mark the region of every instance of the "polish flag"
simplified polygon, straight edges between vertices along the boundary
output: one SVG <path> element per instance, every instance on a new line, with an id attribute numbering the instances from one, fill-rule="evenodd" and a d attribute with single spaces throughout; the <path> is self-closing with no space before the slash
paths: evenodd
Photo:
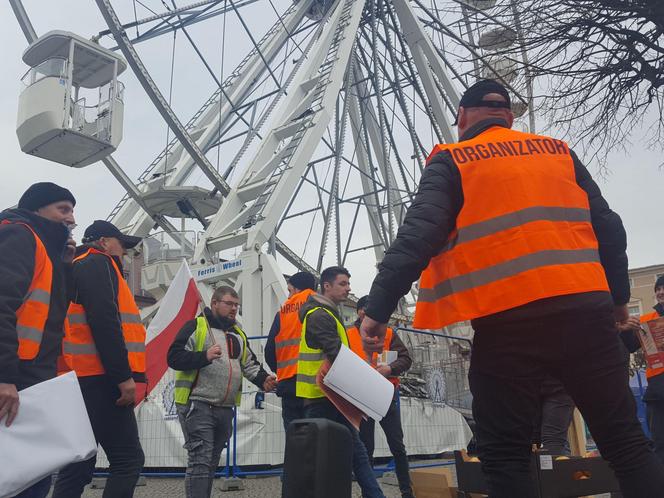
<path id="1" fill-rule="evenodd" d="M 136 400 L 142 401 L 158 384 L 168 369 L 167 360 L 167 352 L 178 332 L 186 322 L 195 318 L 202 306 L 201 297 L 186 260 L 183 260 L 182 264 L 161 301 L 159 309 L 148 327 L 146 341 L 146 376 L 148 380 L 147 384 L 137 384 Z"/>

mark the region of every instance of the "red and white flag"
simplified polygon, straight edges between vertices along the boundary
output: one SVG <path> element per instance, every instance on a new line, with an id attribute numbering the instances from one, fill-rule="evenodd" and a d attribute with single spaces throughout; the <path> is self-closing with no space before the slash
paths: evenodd
<path id="1" fill-rule="evenodd" d="M 146 347 L 146 376 L 148 380 L 147 384 L 137 384 L 136 400 L 143 400 L 158 385 L 168 368 L 166 357 L 168 350 L 178 332 L 186 322 L 196 317 L 202 304 L 199 291 L 185 259 L 160 303 L 159 309 L 147 328 Z"/>

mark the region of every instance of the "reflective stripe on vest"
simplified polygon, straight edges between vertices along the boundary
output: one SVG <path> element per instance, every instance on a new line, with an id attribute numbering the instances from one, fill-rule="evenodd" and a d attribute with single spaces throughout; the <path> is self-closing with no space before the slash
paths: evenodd
<path id="1" fill-rule="evenodd" d="M 363 359 L 367 360 L 367 354 L 363 346 L 360 332 L 356 326 L 351 326 L 347 331 L 350 349 Z M 392 328 L 388 327 L 385 335 L 383 348 L 385 351 L 389 351 L 391 346 L 393 336 L 393 332 Z M 399 376 L 391 376 L 386 378 L 397 387 L 399 384 Z M 372 358 L 372 364 L 375 365 L 377 364 L 378 353 L 373 353 Z"/>
<path id="2" fill-rule="evenodd" d="M 26 223 L 3 220 L 1 225 L 16 224 L 25 226 L 34 236 L 35 244 L 35 251 L 33 275 L 27 292 L 20 307 L 16 310 L 16 329 L 18 340 L 18 357 L 22 360 L 30 360 L 35 358 L 38 354 L 49 312 L 51 294 L 53 271 L 52 263 L 47 253 L 45 246 L 34 230 Z"/>
<path id="3" fill-rule="evenodd" d="M 69 326 L 65 328 L 65 337 L 63 341 L 63 355 L 65 364 L 80 377 L 105 374 L 105 370 L 95 344 L 94 340 L 84 307 L 80 304 L 72 302 L 69 307 L 67 317 Z M 128 355 L 128 363 L 132 372 L 144 373 L 146 369 L 145 350 L 146 331 L 141 321 L 139 310 L 134 300 L 133 294 L 113 258 L 104 252 L 91 248 L 83 254 L 74 259 L 74 265 L 92 254 L 99 254 L 109 258 L 118 280 L 118 289 L 117 304 L 124 342 Z"/>
<path id="4" fill-rule="evenodd" d="M 660 314 L 656 311 L 647 314 L 640 317 L 640 323 L 645 323 L 660 318 Z M 657 375 L 664 374 L 664 367 L 660 368 L 654 368 L 646 367 L 646 376 L 648 379 Z"/>
<path id="5" fill-rule="evenodd" d="M 591 223 L 588 196 L 576 183 L 573 160 L 566 144 L 562 141 L 494 126 L 473 139 L 456 144 L 443 144 L 435 147 L 430 157 L 442 151 L 449 151 L 460 172 L 464 201 L 456 221 L 456 227 L 442 251 L 432 259 L 421 277 L 414 324 L 415 328 L 439 328 L 456 322 L 477 318 L 520 306 L 536 300 L 561 295 L 593 291 L 609 291 L 606 278 L 599 260 L 598 245 Z"/>
<path id="6" fill-rule="evenodd" d="M 175 371 L 174 400 L 177 404 L 186 404 L 198 377 L 198 370 L 191 370 L 189 371 Z M 194 334 L 194 352 L 200 352 L 204 351 L 209 328 L 205 317 L 202 316 L 197 318 L 196 327 Z M 246 364 L 248 346 L 246 334 L 235 324 L 234 329 L 242 339 L 243 343 L 243 350 L 241 360 L 242 365 Z M 235 403 L 237 407 L 241 405 L 241 390 L 235 395 Z"/>
<path id="7" fill-rule="evenodd" d="M 330 315 L 336 322 L 337 332 L 342 343 L 348 347 L 350 346 L 344 325 L 340 322 L 332 312 L 323 307 L 315 307 L 307 312 L 302 324 L 298 361 L 297 366 L 296 389 L 296 395 L 299 397 L 312 399 L 325 397 L 324 393 L 318 386 L 316 382 L 316 377 L 323 363 L 325 356 L 322 349 L 311 348 L 307 345 L 306 338 L 306 328 L 307 320 L 310 314 L 319 309 L 324 311 Z"/>
<path id="8" fill-rule="evenodd" d="M 302 325 L 299 318 L 299 310 L 309 296 L 315 293 L 312 289 L 307 289 L 291 296 L 281 307 L 279 312 L 280 328 L 278 333 L 275 338 L 275 352 L 277 364 L 277 377 L 279 381 L 284 380 L 294 377 L 297 373 L 297 368 L 300 339 L 302 329 Z"/>

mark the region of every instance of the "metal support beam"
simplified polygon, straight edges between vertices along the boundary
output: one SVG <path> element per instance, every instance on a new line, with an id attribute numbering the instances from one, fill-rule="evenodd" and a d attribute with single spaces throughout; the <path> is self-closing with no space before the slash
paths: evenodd
<path id="1" fill-rule="evenodd" d="M 33 42 L 38 38 L 33 26 L 22 4 L 21 0 L 10 0 L 10 4 L 13 10 L 19 24 L 29 44 Z"/>
<path id="2" fill-rule="evenodd" d="M 136 51 L 129 40 L 109 0 L 95 0 L 103 16 L 128 63 L 132 68 L 137 78 L 162 117 L 189 154 L 217 190 L 225 195 L 230 191 L 230 187 L 212 165 L 174 113 L 147 71 Z"/>

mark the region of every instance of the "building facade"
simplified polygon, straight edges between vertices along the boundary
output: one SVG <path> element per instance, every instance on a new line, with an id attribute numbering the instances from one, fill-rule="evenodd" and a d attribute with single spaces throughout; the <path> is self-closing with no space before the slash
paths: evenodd
<path id="1" fill-rule="evenodd" d="M 656 302 L 654 292 L 654 287 L 656 279 L 664 274 L 664 264 L 658 264 L 629 270 L 631 297 L 629 304 L 628 304 L 630 315 L 640 315 L 649 313 Z"/>

